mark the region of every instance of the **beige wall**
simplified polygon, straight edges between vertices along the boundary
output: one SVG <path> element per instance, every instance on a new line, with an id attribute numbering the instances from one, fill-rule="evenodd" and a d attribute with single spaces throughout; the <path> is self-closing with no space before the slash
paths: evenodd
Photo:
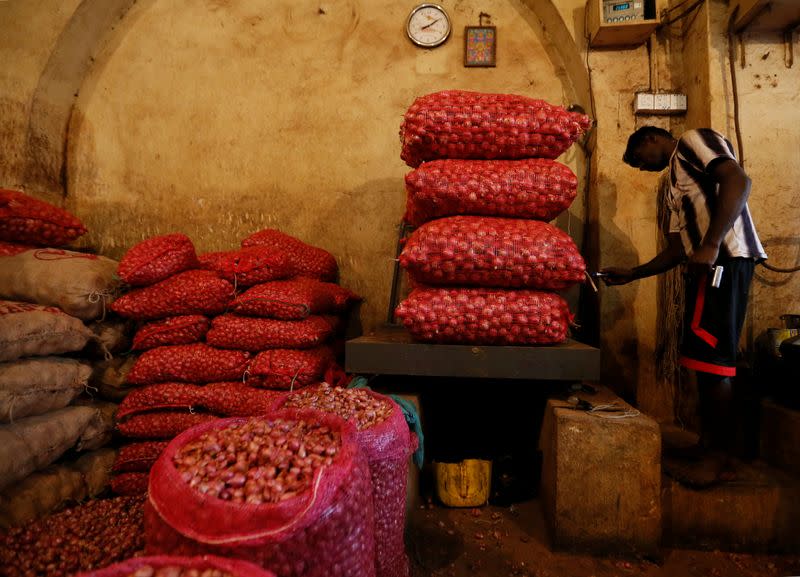
<path id="1" fill-rule="evenodd" d="M 26 187 L 32 193 L 63 200 L 92 230 L 85 242 L 114 257 L 145 236 L 179 230 L 192 235 L 201 251 L 234 247 L 241 237 L 263 226 L 276 226 L 335 252 L 342 267 L 342 281 L 368 298 L 361 315 L 367 330 L 381 323 L 386 311 L 396 233 L 404 202 L 402 178 L 408 169 L 400 160 L 397 134 L 402 114 L 416 95 L 447 88 L 523 93 L 566 105 L 575 101 L 588 107 L 582 0 L 443 0 L 455 23 L 453 38 L 442 48 L 427 52 L 413 47 L 402 34 L 403 21 L 414 2 L 340 0 L 335 2 L 232 0 L 176 1 L 140 0 L 125 14 L 129 1 L 115 0 L 119 24 L 110 26 L 111 10 L 91 28 L 77 16 L 109 6 L 109 1 L 0 1 L 0 61 L 15 63 L 0 69 L 0 133 L 5 139 L 0 161 L 0 184 Z M 652 257 L 658 249 L 655 197 L 656 176 L 627 169 L 620 160 L 628 134 L 641 124 L 654 123 L 675 130 L 709 124 L 731 134 L 729 81 L 725 77 L 724 3 L 714 0 L 691 22 L 684 43 L 680 24 L 655 36 L 651 58 L 646 47 L 589 53 L 597 121 L 589 220 L 598 230 L 600 265 L 636 264 Z M 779 37 L 746 38 L 747 68 L 739 73 L 747 168 L 754 180 L 752 208 L 773 261 L 788 267 L 798 259 L 797 232 L 797 129 L 779 135 L 779 128 L 796 126 L 799 64 L 785 69 Z M 605 383 L 638 398 L 642 408 L 662 419 L 671 418 L 671 388 L 656 377 L 654 357 L 659 327 L 655 279 L 603 291 L 601 334 Z M 778 313 L 797 305 L 797 279 L 762 271 L 754 292 L 752 331 L 775 325 Z M 496 69 L 465 69 L 461 64 L 463 25 L 477 23 L 479 11 L 488 12 L 499 29 L 499 61 Z M 68 111 L 51 123 L 31 120 L 32 101 L 38 93 L 46 104 L 54 66 L 72 55 L 79 87 Z M 686 118 L 636 118 L 632 113 L 633 93 L 647 88 L 686 90 L 691 108 Z M 36 126 L 52 126 L 49 179 L 36 177 Z M 584 227 L 583 197 L 559 223 L 580 239 Z M 78 38 L 105 37 L 103 43 L 71 52 L 70 33 Z M 583 177 L 583 155 L 576 146 L 563 159 Z M 66 152 L 58 147 L 58 126 L 69 120 Z M 64 174 L 52 172 L 53 158 L 67 160 Z"/>

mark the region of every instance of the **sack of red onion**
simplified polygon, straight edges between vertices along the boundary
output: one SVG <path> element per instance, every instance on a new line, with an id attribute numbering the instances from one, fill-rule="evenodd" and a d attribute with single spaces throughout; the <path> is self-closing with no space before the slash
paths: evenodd
<path id="1" fill-rule="evenodd" d="M 127 375 L 128 384 L 140 385 L 170 382 L 188 382 L 192 383 L 234 381 L 242 379 L 250 361 L 250 353 L 244 351 L 226 350 L 218 349 L 203 343 L 185 345 L 165 346 L 145 351 L 136 361 L 133 367 Z"/>
<path id="2" fill-rule="evenodd" d="M 569 207 L 577 194 L 577 177 L 568 167 L 553 160 L 541 159 L 527 159 L 511 161 L 482 161 L 447 159 L 423 163 L 420 167 L 406 175 L 407 205 L 404 221 L 416 227 L 435 218 L 457 215 L 495 216 L 550 221 Z"/>
<path id="3" fill-rule="evenodd" d="M 41 246 L 61 246 L 69 243 L 86 233 L 86 229 L 79 219 L 65 210 L 18 191 L 0 188 L 0 241 Z"/>
<path id="4" fill-rule="evenodd" d="M 551 225 L 540 221 L 485 217 L 455 216 L 432 221 L 417 229 L 408 240 L 400 257 L 400 263 L 408 272 L 412 280 L 419 284 L 543 289 L 561 290 L 581 281 L 585 273 L 585 263 L 574 242 L 566 233 Z"/>
<path id="5" fill-rule="evenodd" d="M 136 557 L 94 572 L 80 574 L 75 577 L 275 577 L 274 574 L 246 561 L 210 556 L 186 557 L 162 556 Z"/>
<path id="6" fill-rule="evenodd" d="M 161 346 L 189 344 L 200 342 L 208 331 L 211 323 L 207 317 L 200 315 L 183 315 L 150 322 L 143 325 L 139 328 L 134 337 L 132 346 L 132 350 L 143 350 L 155 348 Z"/>
<path id="7" fill-rule="evenodd" d="M 397 307 L 396 315 L 415 339 L 424 342 L 462 344 L 511 345 L 555 344 L 565 341 L 572 318 L 565 300 L 557 294 L 543 291 L 453 288 L 417 288 Z"/>
<path id="8" fill-rule="evenodd" d="M 291 264 L 292 274 L 286 276 L 303 276 L 326 281 L 335 281 L 338 274 L 338 266 L 332 254 L 323 249 L 309 245 L 294 237 L 275 229 L 265 229 L 252 234 L 240 243 L 243 248 L 259 246 L 269 248 L 280 252 L 285 255 L 287 262 Z"/>
<path id="9" fill-rule="evenodd" d="M 145 517 L 147 553 L 189 555 L 206 553 L 250 560 L 282 577 L 370 577 L 375 575 L 373 515 L 368 465 L 356 442 L 354 426 L 337 417 L 314 411 L 274 411 L 262 417 L 227 419 L 193 428 L 172 441 L 152 468 Z"/>
<path id="10" fill-rule="evenodd" d="M 388 397 L 363 389 L 347 389 L 332 387 L 324 382 L 320 385 L 290 394 L 282 404 L 283 408 L 309 408 L 335 414 L 355 424 L 357 429 L 356 438 L 369 463 L 372 484 L 375 521 L 376 565 L 377 577 L 408 577 L 409 569 L 404 543 L 407 474 L 411 447 L 410 432 L 400 407 Z"/>
<path id="11" fill-rule="evenodd" d="M 124 317 L 139 320 L 152 320 L 181 315 L 212 315 L 222 313 L 234 297 L 234 289 L 233 285 L 217 276 L 214 272 L 202 270 L 191 270 L 176 275 L 151 286 L 135 289 L 114 301 L 111 306 L 111 310 Z"/>
<path id="12" fill-rule="evenodd" d="M 132 414 L 123 419 L 117 424 L 118 431 L 124 436 L 137 439 L 171 439 L 183 432 L 197 425 L 217 420 L 219 416 L 206 412 L 193 411 L 188 407 L 184 409 L 157 410 Z"/>
<path id="13" fill-rule="evenodd" d="M 332 350 L 328 347 L 324 346 L 308 350 L 280 349 L 268 350 L 257 354 L 249 369 L 247 382 L 252 385 L 269 389 L 298 389 L 321 381 L 325 373 L 336 361 Z"/>
<path id="14" fill-rule="evenodd" d="M 186 235 L 179 233 L 165 235 L 149 238 L 135 245 L 129 249 L 120 261 L 117 274 L 126 283 L 133 286 L 145 286 L 155 284 L 177 274 L 199 266 L 195 248 L 191 240 Z"/>
<path id="15" fill-rule="evenodd" d="M 121 402 L 116 418 L 121 419 L 138 413 L 164 409 L 198 409 L 222 416 L 254 416 L 265 413 L 274 407 L 277 400 L 283 397 L 283 393 L 261 389 L 239 382 L 221 382 L 202 385 L 183 383 L 162 383 L 150 385 L 134 390 Z"/>
<path id="16" fill-rule="evenodd" d="M 401 158 L 410 166 L 417 167 L 424 161 L 446 158 L 463 159 L 484 159 L 557 158 L 591 126 L 591 121 L 587 115 L 570 112 L 558 106 L 523 96 L 503 94 L 490 94 L 452 90 L 430 94 L 417 98 L 406 113 L 400 131 L 402 146 Z"/>
<path id="17" fill-rule="evenodd" d="M 321 316 L 310 316 L 302 320 L 290 321 L 253 317 L 244 317 L 233 314 L 224 314 L 213 319 L 211 328 L 206 336 L 207 344 L 224 349 L 235 349 L 254 352 L 277 348 L 311 348 L 321 345 L 334 333 L 331 323 Z"/>
<path id="18" fill-rule="evenodd" d="M 293 273 L 293 268 L 285 253 L 270 247 L 254 246 L 237 250 L 202 254 L 199 258 L 202 268 L 216 272 L 221 277 L 239 286 L 251 286 L 261 283 L 290 277 Z"/>
<path id="19" fill-rule="evenodd" d="M 120 448 L 113 462 L 112 471 L 115 473 L 138 472 L 148 472 L 170 441 L 143 441 L 131 443 Z"/>
<path id="20" fill-rule="evenodd" d="M 278 281 L 256 285 L 237 297 L 231 305 L 231 310 L 237 314 L 286 320 L 300 320 L 312 315 L 343 311 L 352 303 L 361 299 L 354 293 L 338 285 L 307 278 L 298 278 L 290 280 Z"/>

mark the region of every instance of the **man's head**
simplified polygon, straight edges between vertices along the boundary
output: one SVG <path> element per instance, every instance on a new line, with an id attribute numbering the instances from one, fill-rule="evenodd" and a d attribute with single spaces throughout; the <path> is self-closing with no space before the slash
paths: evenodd
<path id="1" fill-rule="evenodd" d="M 627 164 L 635 168 L 646 171 L 660 172 L 668 166 L 670 158 L 677 142 L 669 131 L 653 126 L 644 126 L 635 131 L 629 138 L 623 160 Z"/>

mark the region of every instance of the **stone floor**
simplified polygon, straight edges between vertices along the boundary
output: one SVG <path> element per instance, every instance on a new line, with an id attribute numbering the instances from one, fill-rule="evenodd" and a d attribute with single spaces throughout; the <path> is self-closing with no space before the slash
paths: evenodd
<path id="1" fill-rule="evenodd" d="M 409 554 L 412 560 L 412 577 L 460 577 L 465 576 L 518 577 L 612 577 L 622 576 L 649 577 L 781 577 L 800 575 L 800 555 L 757 555 L 712 551 L 698 551 L 683 549 L 663 549 L 657 557 L 644 558 L 626 557 L 600 557 L 551 551 L 545 523 L 538 500 L 508 507 L 487 506 L 479 509 L 450 509 L 428 504 L 410 512 L 408 523 Z"/>

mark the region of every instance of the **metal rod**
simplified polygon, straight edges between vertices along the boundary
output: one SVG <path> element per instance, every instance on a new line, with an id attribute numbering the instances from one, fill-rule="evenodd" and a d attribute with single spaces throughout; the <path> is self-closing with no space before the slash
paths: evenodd
<path id="1" fill-rule="evenodd" d="M 402 250 L 403 240 L 406 233 L 406 223 L 401 223 L 398 228 L 398 238 L 396 250 L 391 290 L 387 315 L 387 323 L 391 325 L 395 324 L 395 310 L 398 299 L 398 292 L 400 277 L 400 272 L 399 257 Z"/>

